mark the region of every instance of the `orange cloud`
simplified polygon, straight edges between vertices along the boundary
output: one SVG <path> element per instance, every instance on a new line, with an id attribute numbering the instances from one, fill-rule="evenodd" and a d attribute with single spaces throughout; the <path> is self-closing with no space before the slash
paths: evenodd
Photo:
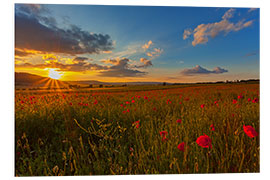
<path id="1" fill-rule="evenodd" d="M 204 44 L 208 42 L 209 41 L 209 37 L 214 38 L 218 35 L 222 33 L 226 35 L 230 32 L 234 31 L 235 32 L 239 31 L 244 28 L 251 26 L 253 22 L 253 20 L 248 21 L 242 20 L 239 21 L 235 23 L 229 21 L 229 19 L 233 17 L 235 10 L 236 9 L 230 9 L 222 16 L 222 20 L 218 22 L 198 25 L 194 30 L 190 29 L 188 29 L 184 30 L 183 37 L 184 40 L 188 38 L 189 36 L 193 34 L 194 41 L 193 39 L 192 43 L 193 47 L 199 44 Z"/>
<path id="2" fill-rule="evenodd" d="M 152 44 L 154 43 L 150 40 L 149 39 L 148 43 L 145 44 L 141 47 L 145 50 L 147 50 L 149 48 L 151 44 Z"/>

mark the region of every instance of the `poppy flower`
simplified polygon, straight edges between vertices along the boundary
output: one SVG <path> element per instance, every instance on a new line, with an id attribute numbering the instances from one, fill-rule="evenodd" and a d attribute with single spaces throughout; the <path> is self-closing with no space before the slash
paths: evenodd
<path id="1" fill-rule="evenodd" d="M 254 103 L 256 103 L 260 100 L 258 98 L 254 98 L 252 101 Z"/>
<path id="2" fill-rule="evenodd" d="M 210 125 L 211 131 L 215 131 L 215 128 L 213 124 Z"/>
<path id="3" fill-rule="evenodd" d="M 166 131 L 161 131 L 160 134 L 162 137 L 162 141 L 163 141 L 167 140 L 166 135 L 169 133 Z"/>
<path id="4" fill-rule="evenodd" d="M 175 122 L 180 123 L 182 123 L 182 121 L 183 120 L 179 119 Z"/>
<path id="5" fill-rule="evenodd" d="M 237 100 L 233 99 L 233 104 L 236 104 L 237 102 Z"/>
<path id="6" fill-rule="evenodd" d="M 181 151 L 184 152 L 185 148 L 185 143 L 183 142 L 181 143 L 176 147 Z"/>
<path id="7" fill-rule="evenodd" d="M 137 127 L 135 128 L 139 128 L 140 124 L 139 125 L 140 121 L 136 121 L 132 124 L 135 126 Z"/>
<path id="8" fill-rule="evenodd" d="M 248 98 L 248 102 L 252 101 L 251 100 L 251 98 Z"/>
<path id="9" fill-rule="evenodd" d="M 202 103 L 201 108 L 204 108 L 205 106 L 205 104 L 203 104 Z"/>
<path id="10" fill-rule="evenodd" d="M 242 99 L 243 97 L 244 96 L 240 95 L 239 94 L 238 99 Z"/>
<path id="11" fill-rule="evenodd" d="M 258 134 L 253 127 L 248 125 L 248 126 L 243 125 L 244 132 L 251 138 L 256 137 L 254 136 L 258 136 Z"/>
<path id="12" fill-rule="evenodd" d="M 203 136 L 198 137 L 196 141 L 196 143 L 200 146 L 204 148 L 210 148 L 208 147 L 212 148 L 211 140 L 209 136 L 205 135 L 201 135 Z"/>
<path id="13" fill-rule="evenodd" d="M 135 103 L 135 100 L 132 100 L 131 103 Z"/>

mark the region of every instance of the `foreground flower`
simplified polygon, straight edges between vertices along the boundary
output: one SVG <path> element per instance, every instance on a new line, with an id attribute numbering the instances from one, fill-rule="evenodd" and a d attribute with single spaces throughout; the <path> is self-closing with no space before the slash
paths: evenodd
<path id="1" fill-rule="evenodd" d="M 176 147 L 181 151 L 184 152 L 185 148 L 185 143 L 183 142 L 181 143 Z"/>
<path id="2" fill-rule="evenodd" d="M 251 138 L 256 137 L 254 136 L 258 136 L 258 134 L 253 127 L 248 125 L 248 126 L 243 125 L 244 132 Z"/>
<path id="3" fill-rule="evenodd" d="M 162 138 L 162 142 L 163 141 L 167 140 L 166 135 L 169 133 L 166 131 L 161 131 L 160 134 Z"/>
<path id="4" fill-rule="evenodd" d="M 209 136 L 205 135 L 201 135 L 203 136 L 198 137 L 196 141 L 196 143 L 200 146 L 204 148 L 210 148 L 208 147 L 212 148 L 211 140 Z"/>
<path id="5" fill-rule="evenodd" d="M 183 120 L 179 119 L 175 122 L 180 123 L 182 123 L 182 121 Z"/>
<path id="6" fill-rule="evenodd" d="M 202 103 L 201 108 L 204 108 L 205 106 L 205 104 L 203 104 Z"/>

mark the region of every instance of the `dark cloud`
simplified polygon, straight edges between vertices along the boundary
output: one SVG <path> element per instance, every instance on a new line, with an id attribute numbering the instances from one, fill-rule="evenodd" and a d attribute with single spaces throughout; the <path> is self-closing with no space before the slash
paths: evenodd
<path id="1" fill-rule="evenodd" d="M 204 74 L 219 74 L 224 73 L 229 71 L 225 69 L 223 69 L 219 67 L 214 68 L 212 71 L 206 69 L 198 65 L 193 68 L 189 69 L 183 69 L 185 70 L 181 71 L 181 74 L 185 75 L 189 75 Z"/>
<path id="2" fill-rule="evenodd" d="M 74 63 L 85 62 L 87 60 L 91 60 L 89 58 L 83 57 L 75 57 L 73 60 Z"/>
<path id="3" fill-rule="evenodd" d="M 15 11 L 15 48 L 23 49 L 27 49 L 31 50 L 40 51 L 44 53 L 62 53 L 71 55 L 84 54 L 96 54 L 100 53 L 104 51 L 109 51 L 113 49 L 113 44 L 111 39 L 109 35 L 105 34 L 106 35 L 101 34 L 91 33 L 80 28 L 74 25 L 70 25 L 69 29 L 61 29 L 56 26 L 56 22 L 54 18 L 49 16 L 45 16 L 45 10 L 42 10 L 43 5 L 37 6 L 33 5 L 29 6 L 17 5 Z"/>
<path id="4" fill-rule="evenodd" d="M 101 62 L 113 64 L 113 66 L 110 66 L 108 70 L 104 71 L 101 74 L 100 72 L 100 76 L 107 77 L 129 77 L 142 76 L 147 74 L 148 73 L 137 70 L 132 69 L 132 68 L 128 63 L 131 61 L 127 58 L 121 58 L 123 59 L 116 58 L 118 59 L 112 59 L 104 60 Z"/>
<path id="5" fill-rule="evenodd" d="M 22 57 L 27 56 L 35 54 L 33 53 L 24 51 L 19 49 L 15 49 L 15 56 L 18 56 Z"/>

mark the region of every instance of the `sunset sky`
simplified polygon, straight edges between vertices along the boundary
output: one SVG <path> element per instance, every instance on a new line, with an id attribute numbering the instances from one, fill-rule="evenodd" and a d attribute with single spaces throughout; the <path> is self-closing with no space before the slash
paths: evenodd
<path id="1" fill-rule="evenodd" d="M 60 74 L 60 80 L 96 80 L 108 82 L 148 81 L 185 82 L 217 81 L 259 78 L 259 9 L 247 8 L 163 7 L 139 6 L 104 6 L 82 5 L 49 5 L 27 4 L 15 4 L 15 72 L 26 72 L 48 77 L 49 72 L 56 72 Z"/>

